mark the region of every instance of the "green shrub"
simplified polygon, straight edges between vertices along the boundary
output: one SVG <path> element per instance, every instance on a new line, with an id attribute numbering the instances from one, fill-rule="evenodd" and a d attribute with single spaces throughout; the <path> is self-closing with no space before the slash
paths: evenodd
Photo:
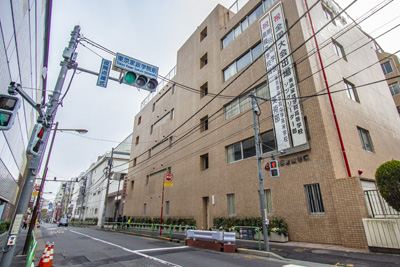
<path id="1" fill-rule="evenodd" d="M 380 193 L 390 206 L 391 206 L 396 210 L 400 212 L 400 161 L 393 160 L 385 163 L 380 166 L 377 170 L 375 174 L 376 182 Z"/>
<path id="2" fill-rule="evenodd" d="M 280 234 L 284 234 L 282 235 L 288 236 L 287 225 L 283 218 L 275 218 L 271 219 L 269 224 L 268 227 L 268 232 L 274 232 Z"/>

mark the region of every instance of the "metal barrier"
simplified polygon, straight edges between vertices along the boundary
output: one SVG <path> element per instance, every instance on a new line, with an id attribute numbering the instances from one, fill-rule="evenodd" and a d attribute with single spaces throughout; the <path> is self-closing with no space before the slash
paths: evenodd
<path id="1" fill-rule="evenodd" d="M 161 226 L 163 232 L 169 234 L 169 238 L 172 238 L 172 232 L 179 233 L 179 232 L 175 230 L 187 230 L 191 229 L 194 230 L 198 229 L 194 226 L 185 226 L 171 225 L 161 224 L 139 223 L 129 223 L 113 222 L 109 222 L 104 224 L 105 228 L 109 230 L 111 229 L 114 230 L 114 229 L 119 230 L 130 232 L 132 230 L 139 230 L 139 233 L 142 233 L 142 230 L 147 230 L 151 231 L 151 235 L 154 236 L 155 232 L 155 230 L 159 230 Z"/>
<path id="2" fill-rule="evenodd" d="M 193 239 L 194 241 L 199 240 L 203 240 L 215 242 L 221 242 L 230 244 L 235 242 L 236 236 L 237 235 L 233 232 L 213 231 L 212 231 L 190 230 L 186 230 L 186 237 L 189 239 Z"/>
<path id="3" fill-rule="evenodd" d="M 35 238 L 35 231 L 33 231 L 32 234 L 28 249 L 27 258 L 27 260 L 26 267 L 31 267 L 33 262 L 33 259 L 35 255 L 37 244 L 37 242 Z"/>

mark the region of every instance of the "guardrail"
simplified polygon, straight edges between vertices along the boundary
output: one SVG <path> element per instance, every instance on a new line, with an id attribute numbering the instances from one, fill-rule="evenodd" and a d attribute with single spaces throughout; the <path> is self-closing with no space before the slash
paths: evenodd
<path id="1" fill-rule="evenodd" d="M 235 232 L 214 231 L 191 230 L 190 230 L 186 230 L 186 237 L 189 239 L 193 239 L 194 241 L 199 240 L 203 240 L 215 242 L 221 242 L 230 244 L 235 242 L 236 236 Z"/>
<path id="2" fill-rule="evenodd" d="M 138 223 L 128 223 L 114 222 L 104 223 L 104 227 L 109 230 L 120 230 L 130 232 L 128 231 L 135 230 L 139 230 L 139 234 L 140 233 L 144 230 L 149 230 L 151 231 L 151 235 L 154 236 L 155 235 L 155 231 L 161 229 L 164 233 L 168 233 L 170 238 L 172 238 L 172 233 L 182 233 L 183 235 L 182 231 L 189 230 L 194 230 L 198 229 L 194 226 L 184 226 L 160 224 Z"/>
<path id="3" fill-rule="evenodd" d="M 27 258 L 27 260 L 26 267 L 31 267 L 32 265 L 34 256 L 36 251 L 37 243 L 37 242 L 35 238 L 35 231 L 33 231 L 31 237 L 28 249 Z"/>

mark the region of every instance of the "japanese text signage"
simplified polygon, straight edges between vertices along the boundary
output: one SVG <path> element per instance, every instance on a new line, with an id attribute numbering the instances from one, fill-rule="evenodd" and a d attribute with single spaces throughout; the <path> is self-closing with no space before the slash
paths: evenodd
<path id="1" fill-rule="evenodd" d="M 116 67 L 129 71 L 144 75 L 151 78 L 157 79 L 158 75 L 158 67 L 149 64 L 133 58 L 124 55 L 119 53 L 117 53 L 115 63 L 115 67 Z"/>
<path id="2" fill-rule="evenodd" d="M 290 142 L 289 135 L 291 136 L 293 147 L 307 143 L 302 112 L 298 99 L 299 95 L 291 56 L 290 55 L 290 44 L 288 39 L 282 5 L 280 4 L 275 9 L 260 20 L 261 33 L 265 59 L 271 99 L 271 104 L 278 150 L 286 149 L 291 147 Z M 284 95 L 284 100 L 282 97 L 282 88 Z"/>
<path id="3" fill-rule="evenodd" d="M 97 82 L 97 84 L 95 85 L 106 88 L 107 86 L 109 75 L 112 64 L 112 62 L 108 60 L 104 59 L 102 59 L 102 63 L 101 64 Z"/>
<path id="4" fill-rule="evenodd" d="M 278 57 L 280 64 L 280 73 L 283 85 L 288 119 L 293 145 L 295 147 L 307 143 L 302 113 L 298 98 L 299 96 L 292 60 L 292 56 L 288 56 L 290 53 L 290 45 L 286 31 L 286 27 L 282 5 L 278 5 L 278 7 L 271 12 L 272 21 L 275 37 Z"/>
<path id="5" fill-rule="evenodd" d="M 282 93 L 281 84 L 279 76 L 279 72 L 277 64 L 277 60 L 275 51 L 276 47 L 273 43 L 274 43 L 273 33 L 269 14 L 267 14 L 260 22 L 262 38 L 262 45 L 264 53 L 267 71 L 267 77 L 268 77 L 271 102 L 273 119 L 278 150 L 282 150 L 290 148 L 290 142 L 288 133 L 288 129 L 285 112 L 284 102 L 282 98 Z"/>

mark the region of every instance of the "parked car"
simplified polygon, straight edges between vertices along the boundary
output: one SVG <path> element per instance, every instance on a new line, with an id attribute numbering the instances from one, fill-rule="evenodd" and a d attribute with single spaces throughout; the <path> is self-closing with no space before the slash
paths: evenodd
<path id="1" fill-rule="evenodd" d="M 67 227 L 68 226 L 68 222 L 67 219 L 63 218 L 58 222 L 58 227 L 63 226 Z"/>

